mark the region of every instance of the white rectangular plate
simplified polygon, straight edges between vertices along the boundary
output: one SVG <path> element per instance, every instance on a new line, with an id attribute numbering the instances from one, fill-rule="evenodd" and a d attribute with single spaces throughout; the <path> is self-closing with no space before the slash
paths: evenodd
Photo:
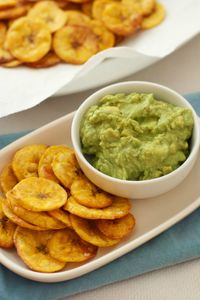
<path id="1" fill-rule="evenodd" d="M 132 200 L 133 207 L 132 211 L 136 219 L 136 226 L 134 231 L 118 245 L 114 247 L 99 249 L 97 256 L 93 259 L 83 264 L 68 264 L 66 268 L 59 272 L 50 274 L 35 272 L 27 268 L 26 266 L 18 256 L 15 250 L 6 250 L 0 249 L 0 262 L 10 270 L 26 278 L 43 282 L 57 282 L 72 279 L 81 276 L 98 268 L 114 260 L 141 245 L 164 231 L 185 217 L 200 206 L 200 186 L 199 182 L 200 160 L 200 156 L 195 166 L 190 174 L 178 187 L 163 195 L 155 198 L 140 200 Z M 11 161 L 12 157 L 16 150 L 26 145 L 36 143 L 44 143 L 49 145 L 58 144 L 62 144 L 71 145 L 70 131 L 73 113 L 70 114 L 44 126 L 37 130 L 14 142 L 0 151 L 0 169 L 7 163 Z"/>

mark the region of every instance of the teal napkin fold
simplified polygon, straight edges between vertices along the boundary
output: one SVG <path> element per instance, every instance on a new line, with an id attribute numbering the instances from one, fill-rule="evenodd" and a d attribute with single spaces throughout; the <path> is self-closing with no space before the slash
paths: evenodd
<path id="1" fill-rule="evenodd" d="M 99 269 L 79 278 L 64 282 L 51 284 L 35 282 L 23 278 L 13 273 L 4 267 L 0 265 L 0 300 L 55 300 L 78 293 L 94 289 L 115 282 L 131 278 L 150 271 L 155 270 L 200 257 L 200 209 L 197 209 L 195 212 L 174 226 L 157 237 L 109 264 Z M 20 133 L 0 136 L 0 148 L 25 134 L 24 131 Z M 186 96 L 197 112 L 200 116 L 200 93 L 195 93 Z"/>

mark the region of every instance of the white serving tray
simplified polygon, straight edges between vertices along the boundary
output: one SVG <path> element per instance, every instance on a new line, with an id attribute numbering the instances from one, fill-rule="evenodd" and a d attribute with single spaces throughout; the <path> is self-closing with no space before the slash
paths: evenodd
<path id="1" fill-rule="evenodd" d="M 18 256 L 15 250 L 6 250 L 0 249 L 0 263 L 12 271 L 26 278 L 42 282 L 57 282 L 72 279 L 81 276 L 98 268 L 112 261 L 136 248 L 164 231 L 188 215 L 200 206 L 200 186 L 199 182 L 200 162 L 200 156 L 195 166 L 189 175 L 178 187 L 167 193 L 159 197 L 141 200 L 132 199 L 132 211 L 136 219 L 136 226 L 133 232 L 117 246 L 108 248 L 103 248 L 99 250 L 97 256 L 93 259 L 83 264 L 68 264 L 64 270 L 56 273 L 41 273 L 30 270 L 26 266 Z M 68 115 L 48 124 L 18 140 L 9 145 L 0 151 L 0 169 L 7 163 L 11 161 L 12 156 L 16 150 L 28 144 L 39 143 L 44 143 L 49 145 L 58 144 L 62 144 L 71 145 L 71 141 L 70 132 L 73 113 Z"/>

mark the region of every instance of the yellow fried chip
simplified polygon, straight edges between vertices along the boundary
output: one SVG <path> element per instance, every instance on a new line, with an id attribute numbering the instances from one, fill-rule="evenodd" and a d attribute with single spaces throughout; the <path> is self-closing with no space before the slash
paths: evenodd
<path id="1" fill-rule="evenodd" d="M 42 177 L 58 182 L 58 180 L 54 173 L 52 169 L 52 164 L 54 157 L 57 153 L 68 151 L 69 148 L 63 145 L 54 145 L 56 146 L 51 146 L 48 148 L 46 150 L 39 161 L 38 170 L 39 177 Z"/>
<path id="2" fill-rule="evenodd" d="M 28 4 L 22 4 L 24 5 L 19 5 L 2 10 L 0 10 L 0 20 L 7 20 L 14 19 L 24 16 L 28 11 L 30 7 L 30 5 Z"/>
<path id="3" fill-rule="evenodd" d="M 120 239 L 112 239 L 104 235 L 97 227 L 94 221 L 90 220 L 87 220 L 74 215 L 70 215 L 70 220 L 71 218 L 72 225 L 75 231 L 81 238 L 87 242 L 96 246 L 103 247 L 107 247 L 112 246 L 120 242 Z"/>
<path id="4" fill-rule="evenodd" d="M 0 48 L 2 48 L 3 47 L 6 36 L 7 27 L 6 26 L 3 22 L 0 22 Z"/>
<path id="5" fill-rule="evenodd" d="M 114 197 L 112 205 L 108 207 L 100 209 L 90 208 L 84 206 L 80 204 L 76 201 L 74 197 L 70 196 L 63 208 L 73 214 L 87 219 L 113 219 L 120 218 L 128 214 L 129 211 L 131 206 L 129 200 L 124 198 L 113 196 Z"/>
<path id="6" fill-rule="evenodd" d="M 12 68 L 17 67 L 23 64 L 22 62 L 16 59 L 14 59 L 10 61 L 5 63 L 2 63 L 1 66 L 7 68 Z"/>
<path id="7" fill-rule="evenodd" d="M 88 3 L 84 3 L 81 5 L 81 9 L 85 15 L 90 16 L 88 17 L 92 18 L 92 7 L 93 3 L 91 2 L 86 2 Z"/>
<path id="8" fill-rule="evenodd" d="M 142 19 L 142 15 L 139 13 L 133 10 L 128 6 L 123 5 L 120 3 L 115 3 L 111 4 L 107 4 L 102 14 L 102 19 L 106 27 L 114 33 L 118 35 L 126 36 L 132 34 L 138 30 L 141 26 Z"/>
<path id="9" fill-rule="evenodd" d="M 17 151 L 14 156 L 12 162 L 12 167 L 15 174 L 19 181 L 25 178 L 30 177 L 38 177 L 38 164 L 41 157 L 47 148 L 47 146 L 42 144 L 35 144 L 33 145 L 29 145 L 22 148 Z"/>
<path id="10" fill-rule="evenodd" d="M 7 197 L 14 198 L 19 206 L 21 206 L 26 209 L 34 211 L 47 211 L 59 208 L 64 205 L 67 200 L 67 194 L 65 190 L 58 184 L 50 180 L 43 178 L 32 177 L 21 180 L 11 191 L 7 192 Z"/>
<path id="11" fill-rule="evenodd" d="M 16 227 L 16 226 L 4 213 L 2 207 L 2 203 L 6 200 L 2 198 L 0 198 L 0 247 L 5 248 L 11 248 L 14 246 L 13 239 L 14 234 Z"/>
<path id="12" fill-rule="evenodd" d="M 21 227 L 22 227 L 38 231 L 47 230 L 45 229 L 31 224 L 18 217 L 18 216 L 14 214 L 11 207 L 8 202 L 9 201 L 4 201 L 2 205 L 2 207 L 3 211 L 7 218 L 11 220 L 14 224 L 19 225 Z"/>
<path id="13" fill-rule="evenodd" d="M 63 209 L 57 209 L 55 210 L 49 211 L 48 214 L 54 218 L 58 220 L 66 225 L 68 226 L 66 227 L 72 228 L 71 222 L 70 219 L 70 214 L 66 211 L 61 210 Z"/>
<path id="14" fill-rule="evenodd" d="M 48 68 L 57 64 L 62 60 L 53 52 L 51 51 L 41 59 L 39 61 L 31 63 L 27 63 L 26 65 L 32 68 Z"/>
<path id="15" fill-rule="evenodd" d="M 6 193 L 14 187 L 18 182 L 18 181 L 14 173 L 11 165 L 9 164 L 10 165 L 6 165 L 3 169 L 0 176 L 0 185 L 3 192 Z"/>
<path id="16" fill-rule="evenodd" d="M 124 237 L 130 233 L 134 227 L 135 225 L 135 219 L 132 214 L 129 213 L 129 214 L 121 218 L 113 220 L 96 220 L 96 224 L 99 230 L 105 235 L 110 238 L 115 239 L 120 239 Z"/>
<path id="17" fill-rule="evenodd" d="M 99 49 L 98 45 L 98 41 L 96 36 L 88 26 L 67 25 L 56 32 L 53 41 L 53 46 L 54 50 L 59 57 L 63 60 L 68 63 L 75 64 L 82 64 L 86 62 L 90 57 L 97 53 Z"/>
<path id="18" fill-rule="evenodd" d="M 24 62 L 34 62 L 39 60 L 48 53 L 51 47 L 51 34 L 49 29 L 47 25 L 43 21 L 39 20 L 34 20 L 28 17 L 24 17 L 18 19 L 12 24 L 8 30 L 7 35 L 5 42 L 5 46 L 11 53 L 15 57 L 20 60 Z"/>
<path id="19" fill-rule="evenodd" d="M 81 170 L 76 159 L 74 152 L 70 149 L 65 149 L 67 150 L 55 154 L 53 161 L 51 165 L 54 173 L 58 179 L 62 184 L 64 186 L 67 188 L 70 188 L 72 183 L 76 177 L 82 174 Z"/>
<path id="20" fill-rule="evenodd" d="M 17 5 L 17 0 L 0 0 L 0 10 L 7 8 L 12 7 L 16 5 Z"/>
<path id="21" fill-rule="evenodd" d="M 8 51 L 2 48 L 0 48 L 0 64 L 8 63 L 12 61 L 13 59 L 13 58 L 12 54 Z"/>
<path id="22" fill-rule="evenodd" d="M 93 2 L 92 9 L 92 14 L 93 18 L 98 20 L 101 21 L 102 21 L 102 15 L 104 10 L 106 6 L 107 5 L 115 2 L 119 2 L 119 0 L 96 0 Z"/>
<path id="23" fill-rule="evenodd" d="M 90 20 L 90 18 L 81 12 L 79 11 L 71 10 L 69 10 L 65 12 L 66 16 L 66 25 L 79 25 L 77 26 L 85 25 L 87 26 L 89 24 Z"/>
<path id="24" fill-rule="evenodd" d="M 10 203 L 14 214 L 18 216 L 20 218 L 29 223 L 43 228 L 50 229 L 61 229 L 66 227 L 66 225 L 65 224 L 50 216 L 48 213 L 44 212 L 35 212 L 28 210 L 27 210 L 22 207 L 18 206 L 14 198 L 10 198 Z"/>
<path id="25" fill-rule="evenodd" d="M 64 268 L 65 263 L 55 259 L 49 255 L 48 242 L 51 238 L 54 232 L 50 231 L 36 232 L 25 228 L 17 227 L 14 237 L 14 241 L 18 254 L 27 266 L 31 269 L 35 271 L 42 272 L 48 272 L 46 273 L 58 271 Z"/>
<path id="26" fill-rule="evenodd" d="M 91 182 L 85 177 L 79 177 L 75 179 L 74 180 L 71 186 L 71 195 L 75 198 L 77 202 L 84 206 L 91 208 L 102 208 L 110 206 L 112 203 L 112 196 L 105 192 L 101 190 Z"/>
<path id="27" fill-rule="evenodd" d="M 66 21 L 66 15 L 64 11 L 60 9 L 56 3 L 57 2 L 49 1 L 43 1 L 35 4 L 30 10 L 28 14 L 28 16 L 29 18 L 38 19 L 46 23 L 51 32 L 54 32 L 63 27 Z"/>
<path id="28" fill-rule="evenodd" d="M 162 22 L 165 17 L 165 9 L 163 5 L 159 3 L 156 3 L 155 8 L 155 9 L 152 14 L 144 18 L 142 22 L 141 27 L 143 29 L 149 29 L 156 26 Z"/>
<path id="29" fill-rule="evenodd" d="M 91 0 L 68 0 L 69 2 L 78 3 L 84 3 L 89 1 Z"/>
<path id="30" fill-rule="evenodd" d="M 105 50 L 105 49 L 113 47 L 115 43 L 115 37 L 113 33 L 108 30 L 107 29 L 102 22 L 101 22 L 97 20 L 92 20 L 90 23 L 93 33 L 97 36 L 99 48 L 100 51 Z"/>
<path id="31" fill-rule="evenodd" d="M 48 246 L 50 255 L 56 259 L 57 259 L 64 262 L 82 262 L 87 260 L 90 259 L 96 255 L 97 251 L 97 247 L 86 242 L 80 238 L 74 230 L 68 228 L 66 229 L 60 230 L 54 233 L 52 237 L 49 242 Z"/>
<path id="32" fill-rule="evenodd" d="M 132 7 L 133 11 L 134 9 L 136 10 L 142 14 L 142 15 L 146 16 L 150 14 L 151 14 L 154 9 L 155 5 L 155 0 L 122 0 L 122 4 Z"/>

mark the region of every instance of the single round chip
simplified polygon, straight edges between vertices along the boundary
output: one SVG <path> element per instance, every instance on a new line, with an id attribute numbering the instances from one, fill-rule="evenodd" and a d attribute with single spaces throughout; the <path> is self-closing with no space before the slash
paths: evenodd
<path id="1" fill-rule="evenodd" d="M 74 230 L 68 228 L 66 229 L 60 230 L 54 233 L 52 237 L 49 242 L 48 246 L 50 255 L 56 259 L 57 259 L 64 262 L 82 262 L 87 260 L 90 259 L 96 255 L 97 251 L 97 247 L 86 242 L 80 238 Z"/>
<path id="2" fill-rule="evenodd" d="M 9 164 L 3 168 L 3 169 L 0 176 L 0 185 L 3 192 L 6 193 L 14 187 L 18 182 L 18 181 L 14 173 L 11 165 Z"/>
<path id="3" fill-rule="evenodd" d="M 71 191 L 70 189 L 71 194 L 76 200 L 79 203 L 84 206 L 91 208 L 102 208 L 110 206 L 112 203 L 112 196 L 109 194 L 103 191 L 96 186 L 85 177 L 77 177 L 73 182 L 71 186 Z"/>
<path id="4" fill-rule="evenodd" d="M 65 267 L 65 263 L 55 259 L 49 254 L 48 243 L 54 233 L 51 231 L 36 232 L 25 228 L 17 227 L 14 237 L 14 241 L 18 254 L 27 266 L 31 269 L 35 271 L 48 273 L 58 271 Z"/>
<path id="5" fill-rule="evenodd" d="M 70 214 L 66 211 L 61 210 L 63 209 L 57 209 L 55 210 L 49 211 L 48 214 L 54 218 L 58 220 L 66 225 L 68 226 L 66 227 L 72 228 L 71 222 L 70 219 Z"/>
<path id="6" fill-rule="evenodd" d="M 141 27 L 143 29 L 149 29 L 156 26 L 162 22 L 165 17 L 165 9 L 163 5 L 159 3 L 156 3 L 155 8 L 155 9 L 152 14 L 144 18 L 142 22 Z"/>
<path id="7" fill-rule="evenodd" d="M 82 205 L 77 202 L 74 197 L 70 196 L 63 208 L 73 214 L 87 219 L 113 219 L 120 218 L 128 214 L 129 211 L 131 207 L 129 200 L 124 198 L 116 197 L 113 196 L 113 202 L 111 206 L 104 208 L 101 209 L 89 208 Z"/>
<path id="8" fill-rule="evenodd" d="M 54 145 L 56 146 L 51 146 L 48 148 L 46 150 L 39 161 L 38 170 L 39 177 L 43 177 L 51 180 L 57 182 L 59 182 L 52 169 L 52 164 L 54 157 L 57 153 L 69 151 L 71 150 L 73 152 L 71 149 L 63 145 Z"/>
<path id="9" fill-rule="evenodd" d="M 15 57 L 20 60 L 24 62 L 34 62 L 39 60 L 48 53 L 51 47 L 51 34 L 49 29 L 47 25 L 43 21 L 39 20 L 34 20 L 28 17 L 24 17 L 16 20 L 11 26 L 8 30 L 7 35 L 5 42 L 5 46 L 11 53 Z"/>
<path id="10" fill-rule="evenodd" d="M 22 62 L 16 59 L 12 59 L 14 60 L 4 63 L 1 64 L 2 67 L 11 68 L 17 67 L 23 64 Z"/>
<path id="11" fill-rule="evenodd" d="M 94 34 L 97 36 L 99 48 L 100 51 L 105 50 L 105 49 L 113 47 L 115 43 L 115 35 L 106 28 L 103 23 L 97 20 L 92 20 L 90 23 L 90 25 Z"/>
<path id="12" fill-rule="evenodd" d="M 22 207 L 29 210 L 36 211 L 47 211 L 59 208 L 64 205 L 67 200 L 67 192 L 58 184 L 50 180 L 43 178 L 32 177 L 21 180 L 9 193 L 8 191 L 7 196 L 15 199 L 17 204 Z"/>
<path id="13" fill-rule="evenodd" d="M 120 3 L 115 3 L 111 4 L 107 4 L 105 8 L 102 15 L 102 19 L 104 23 L 105 26 L 114 33 L 118 35 L 126 36 L 134 33 L 135 32 L 140 28 L 142 20 L 142 15 L 139 13 L 133 10 L 128 6 L 123 5 Z"/>
<path id="14" fill-rule="evenodd" d="M 120 242 L 122 240 L 118 239 L 112 239 L 104 235 L 97 227 L 94 221 L 90 220 L 87 220 L 74 215 L 70 215 L 70 217 L 72 224 L 73 228 L 78 235 L 84 240 L 89 243 L 99 247 L 107 247 L 112 246 Z"/>
<path id="15" fill-rule="evenodd" d="M 66 15 L 64 11 L 60 9 L 56 3 L 57 2 L 49 1 L 43 1 L 35 4 L 30 10 L 28 14 L 28 18 L 38 19 L 46 23 L 48 27 L 51 32 L 54 32 L 63 27 L 66 21 Z"/>
<path id="16" fill-rule="evenodd" d="M 53 46 L 54 50 L 59 57 L 63 60 L 68 63 L 75 64 L 82 64 L 86 62 L 90 57 L 97 53 L 99 49 L 98 45 L 98 41 L 96 36 L 88 26 L 83 26 L 67 25 L 56 32 L 53 41 Z"/>
<path id="17" fill-rule="evenodd" d="M 85 25 L 86 27 L 89 23 L 91 19 L 87 16 L 81 12 L 80 11 L 72 10 L 68 10 L 65 12 L 66 16 L 66 21 L 65 25 L 75 25 L 80 26 Z"/>
<path id="18" fill-rule="evenodd" d="M 6 200 L 0 197 L 0 247 L 5 248 L 11 248 L 14 246 L 13 239 L 14 234 L 16 227 L 16 226 L 4 213 L 2 207 L 2 203 Z"/>
<path id="19" fill-rule="evenodd" d="M 134 227 L 135 225 L 135 219 L 133 215 L 129 213 L 129 214 L 121 218 L 113 220 L 96 220 L 96 224 L 99 230 L 106 236 L 113 239 L 120 239 L 124 237 L 130 233 Z"/>
<path id="20" fill-rule="evenodd" d="M 156 3 L 155 0 L 122 0 L 122 4 L 132 7 L 133 11 L 134 9 L 136 10 L 142 14 L 142 15 L 146 16 L 152 13 L 153 9 L 154 11 L 155 3 Z"/>
<path id="21" fill-rule="evenodd" d="M 27 222 L 20 218 L 16 215 L 13 212 L 11 207 L 9 203 L 9 202 L 8 198 L 6 202 L 5 200 L 2 205 L 2 207 L 3 211 L 7 218 L 9 218 L 12 222 L 21 227 L 22 227 L 38 231 L 47 230 L 44 228 L 42 228 L 38 226 L 33 225 Z"/>
<path id="22" fill-rule="evenodd" d="M 0 10 L 7 8 L 12 7 L 17 5 L 17 0 L 0 0 Z"/>
<path id="23" fill-rule="evenodd" d="M 54 173 L 58 179 L 62 184 L 64 186 L 67 188 L 70 188 L 74 179 L 78 176 L 82 174 L 80 167 L 76 159 L 74 152 L 70 149 L 66 149 L 65 151 L 55 154 L 53 161 L 51 165 Z"/>
<path id="24" fill-rule="evenodd" d="M 12 167 L 15 174 L 19 181 L 25 178 L 32 177 L 38 177 L 38 164 L 41 157 L 47 148 L 47 146 L 42 144 L 35 144 L 33 145 L 29 145 L 22 148 L 17 151 L 14 156 L 12 162 Z"/>
<path id="25" fill-rule="evenodd" d="M 23 16 L 27 13 L 31 6 L 30 5 L 30 4 L 23 4 L 8 8 L 7 8 L 3 10 L 0 10 L 0 20 L 9 20 L 18 18 Z"/>
<path id="26" fill-rule="evenodd" d="M 39 61 L 31 63 L 27 63 L 26 65 L 32 68 L 47 68 L 55 65 L 59 63 L 62 60 L 53 52 L 51 51 L 41 59 Z"/>
<path id="27" fill-rule="evenodd" d="M 58 220 L 50 216 L 48 213 L 44 212 L 35 212 L 28 210 L 27 210 L 22 207 L 18 206 L 14 198 L 10 198 L 10 203 L 14 214 L 18 216 L 18 217 L 31 224 L 47 229 L 61 229 L 66 227 L 66 225 Z"/>
<path id="28" fill-rule="evenodd" d="M 104 10 L 107 5 L 113 3 L 121 1 L 119 0 L 96 0 L 93 2 L 92 9 L 92 15 L 94 19 L 98 19 L 96 20 L 102 21 L 102 15 Z"/>
<path id="29" fill-rule="evenodd" d="M 6 36 L 7 27 L 6 26 L 3 22 L 0 22 L 0 48 L 2 48 L 3 47 Z"/>

